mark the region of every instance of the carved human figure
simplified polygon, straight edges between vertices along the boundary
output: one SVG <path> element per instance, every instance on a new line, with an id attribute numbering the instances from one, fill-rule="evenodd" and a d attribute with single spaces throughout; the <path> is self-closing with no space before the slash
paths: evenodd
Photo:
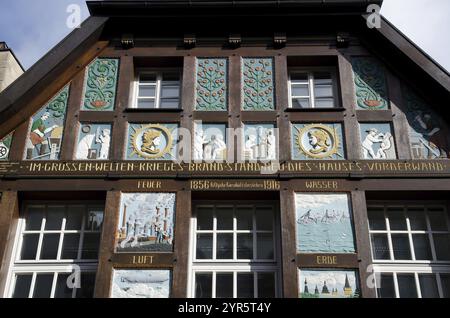
<path id="1" fill-rule="evenodd" d="M 426 140 L 420 139 L 421 143 L 429 150 L 428 158 L 437 157 L 446 157 L 445 145 L 446 143 L 446 138 L 444 133 L 440 126 L 438 121 L 433 119 L 433 116 L 429 113 L 419 113 L 414 119 L 417 124 L 420 128 L 420 132 Z"/>
<path id="2" fill-rule="evenodd" d="M 308 132 L 308 140 L 310 144 L 312 147 L 309 151 L 313 154 L 319 154 L 323 152 L 327 152 L 329 148 L 331 145 L 331 141 L 329 136 L 325 131 L 317 129 Z"/>
<path id="3" fill-rule="evenodd" d="M 159 153 L 160 151 L 159 147 L 161 143 L 161 132 L 153 129 L 152 129 L 145 132 L 142 137 L 142 144 L 141 151 L 154 155 Z"/>
<path id="4" fill-rule="evenodd" d="M 267 159 L 275 159 L 276 157 L 276 139 L 275 137 L 272 129 L 269 129 L 267 132 L 267 146 L 268 144 L 267 151 Z"/>
<path id="5" fill-rule="evenodd" d="M 38 156 L 42 156 L 46 154 L 49 150 L 49 145 L 48 141 L 44 136 L 49 133 L 58 127 L 58 125 L 54 125 L 50 127 L 46 127 L 45 121 L 50 117 L 50 112 L 45 112 L 40 118 L 33 121 L 30 133 L 29 135 L 27 148 L 30 150 L 27 154 L 27 158 L 30 159 L 32 158 L 32 150 L 35 149 L 37 150 Z"/>
<path id="6" fill-rule="evenodd" d="M 251 160 L 254 159 L 256 159 L 257 155 L 255 152 L 257 144 L 256 136 L 252 133 L 248 136 L 248 140 L 245 143 L 245 150 L 249 155 Z"/>
<path id="7" fill-rule="evenodd" d="M 381 143 L 385 140 L 384 135 L 383 133 L 379 133 L 377 129 L 376 128 L 372 128 L 366 131 L 367 134 L 362 144 L 363 150 L 364 158 L 368 159 L 372 158 L 373 159 L 378 159 L 381 154 L 380 153 L 381 147 L 375 154 L 375 150 L 373 148 L 374 143 Z M 384 152 L 383 149 L 382 152 Z"/>
<path id="8" fill-rule="evenodd" d="M 96 143 L 100 143 L 101 144 L 100 149 L 100 154 L 99 159 L 108 159 L 109 154 L 110 142 L 111 138 L 109 129 L 103 129 L 102 133 L 101 134 L 97 134 Z"/>
<path id="9" fill-rule="evenodd" d="M 203 129 L 199 128 L 197 129 L 195 129 L 194 144 L 194 159 L 203 159 L 204 143 L 205 145 L 206 141 L 204 137 Z"/>
<path id="10" fill-rule="evenodd" d="M 226 145 L 221 134 L 218 134 L 214 136 L 216 137 L 213 142 L 212 155 L 212 159 L 216 160 L 217 159 L 223 159 L 223 153 L 226 148 Z"/>

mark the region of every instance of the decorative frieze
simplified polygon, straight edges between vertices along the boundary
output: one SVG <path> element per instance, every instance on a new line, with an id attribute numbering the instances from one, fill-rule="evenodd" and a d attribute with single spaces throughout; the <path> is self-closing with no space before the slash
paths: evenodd
<path id="1" fill-rule="evenodd" d="M 322 270 L 310 269 L 299 269 L 299 298 L 360 298 L 360 293 L 357 275 L 356 271 L 352 270 L 342 270 L 326 269 Z"/>
<path id="2" fill-rule="evenodd" d="M 217 161 L 224 161 L 227 157 L 226 132 L 226 124 L 207 124 L 195 123 L 194 128 L 194 160 Z"/>
<path id="3" fill-rule="evenodd" d="M 196 66 L 196 91 L 195 110 L 202 111 L 226 111 L 228 102 L 228 60 L 225 58 L 198 58 Z"/>
<path id="4" fill-rule="evenodd" d="M 32 117 L 31 124 L 28 134 L 25 157 L 26 160 L 57 160 L 59 159 L 64 128 L 70 84 L 68 84 L 54 97 Z"/>
<path id="5" fill-rule="evenodd" d="M 104 124 L 82 123 L 80 129 L 76 154 L 76 159 L 81 160 L 107 160 L 109 156 L 111 140 L 111 124 Z"/>
<path id="6" fill-rule="evenodd" d="M 360 123 L 361 146 L 362 146 L 363 159 L 379 160 L 382 159 L 396 159 L 396 154 L 394 138 L 392 131 L 391 125 L 388 123 Z"/>
<path id="7" fill-rule="evenodd" d="M 88 66 L 85 77 L 84 92 L 84 97 L 81 110 L 92 111 L 110 111 L 114 110 L 116 97 L 116 92 L 119 68 L 119 59 L 98 58 Z"/>
<path id="8" fill-rule="evenodd" d="M 9 155 L 11 147 L 12 141 L 13 136 L 14 132 L 12 132 L 7 135 L 4 138 L 0 139 L 0 161 L 5 161 L 9 159 Z"/>
<path id="9" fill-rule="evenodd" d="M 253 57 L 251 58 L 242 58 L 242 109 L 248 111 L 269 111 L 275 109 L 275 103 L 274 96 L 275 92 L 274 79 L 273 58 L 263 58 Z"/>
<path id="10" fill-rule="evenodd" d="M 169 298 L 171 287 L 171 270 L 159 270 L 137 269 L 114 269 L 111 298 Z"/>
<path id="11" fill-rule="evenodd" d="M 373 58 L 369 57 L 354 57 L 352 60 L 357 108 L 369 110 L 383 110 L 389 108 L 389 103 L 385 72 L 383 65 Z"/>

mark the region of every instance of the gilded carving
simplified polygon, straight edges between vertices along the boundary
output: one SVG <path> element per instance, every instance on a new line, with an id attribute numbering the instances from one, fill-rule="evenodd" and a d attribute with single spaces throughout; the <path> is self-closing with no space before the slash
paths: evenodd
<path id="1" fill-rule="evenodd" d="M 129 142 L 127 154 L 127 159 L 148 160 L 166 160 L 175 159 L 175 146 L 177 130 L 177 124 L 151 124 L 143 125 L 131 124 L 129 130 Z"/>

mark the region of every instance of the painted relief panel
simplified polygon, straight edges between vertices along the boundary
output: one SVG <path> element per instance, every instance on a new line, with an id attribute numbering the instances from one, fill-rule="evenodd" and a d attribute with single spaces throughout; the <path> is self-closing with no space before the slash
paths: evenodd
<path id="1" fill-rule="evenodd" d="M 360 298 L 359 286 L 356 271 L 348 270 L 321 270 L 299 269 L 299 289 L 300 287 L 299 296 L 301 298 Z"/>
<path id="2" fill-rule="evenodd" d="M 85 77 L 84 90 L 84 97 L 81 109 L 87 111 L 110 111 L 114 110 L 118 77 L 119 65 L 119 59 L 98 58 L 88 66 Z"/>
<path id="3" fill-rule="evenodd" d="M 69 84 L 54 97 L 32 117 L 31 124 L 28 134 L 25 157 L 26 160 L 59 160 L 62 141 L 67 105 L 69 94 Z"/>
<path id="4" fill-rule="evenodd" d="M 102 124 L 82 123 L 79 134 L 78 141 L 76 156 L 76 159 L 81 160 L 107 160 L 109 156 L 111 140 L 111 124 Z"/>
<path id="5" fill-rule="evenodd" d="M 262 58 L 255 57 L 251 58 L 242 58 L 242 109 L 249 111 L 269 111 L 275 109 L 274 94 L 275 87 L 274 86 L 274 79 L 273 58 Z"/>
<path id="6" fill-rule="evenodd" d="M 277 136 L 274 124 L 244 124 L 243 145 L 243 160 L 273 160 L 277 159 Z"/>
<path id="7" fill-rule="evenodd" d="M 448 129 L 445 124 L 437 114 L 432 110 L 431 105 L 427 104 L 423 99 L 413 92 L 411 88 L 407 87 L 403 87 L 403 94 L 406 101 L 406 115 L 409 126 L 409 134 L 413 159 L 437 159 L 447 158 L 450 152 L 449 145 L 449 136 Z"/>
<path id="8" fill-rule="evenodd" d="M 354 253 L 355 249 L 352 220 L 352 216 L 351 207 L 348 194 L 342 193 L 341 194 L 297 193 L 295 198 L 296 208 L 296 225 L 297 251 L 304 253 Z"/>
<path id="9" fill-rule="evenodd" d="M 352 59 L 352 64 L 354 76 L 355 91 L 356 95 L 357 108 L 369 110 L 383 110 L 389 108 L 389 104 L 386 80 L 385 71 L 383 65 L 373 58 L 369 57 L 356 57 Z"/>
<path id="10" fill-rule="evenodd" d="M 122 193 L 119 220 L 116 241 L 116 252 L 171 252 L 173 248 L 175 201 L 176 194 L 172 193 Z"/>
<path id="11" fill-rule="evenodd" d="M 194 128 L 194 160 L 202 160 L 221 161 L 225 160 L 227 156 L 226 133 L 226 124 L 211 124 L 195 123 Z"/>
<path id="12" fill-rule="evenodd" d="M 0 161 L 4 161 L 9 159 L 9 155 L 12 142 L 12 140 L 14 132 L 11 132 L 11 133 L 5 136 L 4 138 L 0 139 Z"/>
<path id="13" fill-rule="evenodd" d="M 345 159 L 342 126 L 340 123 L 312 124 L 297 123 L 299 124 L 292 124 L 291 144 L 292 146 L 292 156 L 294 160 L 328 159 L 331 160 L 341 160 Z"/>
<path id="14" fill-rule="evenodd" d="M 363 159 L 370 159 L 374 160 L 387 159 L 396 159 L 396 154 L 394 138 L 392 132 L 390 124 L 386 123 L 360 123 L 360 131 Z"/>
<path id="15" fill-rule="evenodd" d="M 196 66 L 196 99 L 195 110 L 202 111 L 227 111 L 228 73 L 228 60 L 225 58 L 198 58 Z"/>
<path id="16" fill-rule="evenodd" d="M 169 298 L 170 294 L 171 273 L 170 270 L 114 270 L 112 291 L 111 298 Z"/>
<path id="17" fill-rule="evenodd" d="M 172 160 L 176 159 L 176 145 L 178 137 L 178 124 L 129 124 L 128 138 L 127 153 L 126 158 L 130 160 Z"/>

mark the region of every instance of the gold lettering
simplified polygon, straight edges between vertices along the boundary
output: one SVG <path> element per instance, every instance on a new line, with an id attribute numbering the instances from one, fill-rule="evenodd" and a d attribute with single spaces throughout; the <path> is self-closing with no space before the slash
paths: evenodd
<path id="1" fill-rule="evenodd" d="M 316 264 L 320 265 L 324 264 L 325 265 L 336 265 L 338 264 L 337 260 L 337 256 L 328 256 L 320 255 L 316 257 Z"/>
<path id="2" fill-rule="evenodd" d="M 152 264 L 153 262 L 153 257 L 155 256 L 133 256 L 132 259 L 132 264 Z"/>

